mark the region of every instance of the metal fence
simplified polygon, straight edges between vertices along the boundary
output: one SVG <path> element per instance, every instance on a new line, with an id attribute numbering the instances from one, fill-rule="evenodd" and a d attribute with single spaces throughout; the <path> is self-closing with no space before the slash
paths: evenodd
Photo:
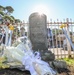
<path id="1" fill-rule="evenodd" d="M 48 38 L 48 50 L 49 50 L 53 51 L 51 52 L 54 53 L 56 58 L 60 58 L 69 57 L 71 56 L 74 57 L 74 53 L 73 49 L 70 44 L 68 40 L 66 39 L 65 35 L 60 27 L 60 25 L 65 24 L 67 24 L 66 32 L 67 30 L 69 32 L 68 35 L 71 39 L 74 44 L 74 21 L 71 20 L 73 19 L 67 19 L 69 18 L 65 19 L 61 21 L 58 19 L 55 21 L 54 22 L 51 18 L 49 22 L 47 22 Z M 28 24 L 30 23 L 23 23 L 23 24 L 25 28 L 26 30 L 27 28 L 26 32 L 27 34 L 28 28 Z"/>
<path id="2" fill-rule="evenodd" d="M 57 19 L 58 20 L 53 22 L 52 18 L 47 24 L 47 28 L 49 29 L 49 27 L 52 33 L 52 35 L 50 35 L 48 42 L 49 40 L 49 50 L 50 50 L 55 54 L 56 58 L 62 58 L 70 56 L 69 57 L 71 56 L 74 57 L 74 53 L 73 49 L 70 44 L 68 40 L 66 39 L 65 35 L 60 27 L 60 25 L 65 24 L 67 24 L 66 32 L 67 30 L 69 32 L 68 35 L 71 39 L 74 44 L 74 23 L 70 18 L 70 21 L 67 17 L 67 19 L 65 19 L 62 21 L 60 21 Z"/>
<path id="3" fill-rule="evenodd" d="M 65 19 L 61 21 L 58 20 L 58 19 L 55 21 L 52 20 L 52 19 L 48 22 L 47 23 L 48 37 L 48 50 L 49 50 L 53 51 L 51 52 L 54 53 L 56 58 L 62 58 L 70 56 L 74 57 L 74 52 L 70 44 L 66 38 L 65 35 L 60 27 L 61 24 L 67 24 L 67 29 L 65 30 L 69 31 L 68 35 L 69 35 L 73 43 L 74 43 L 74 23 L 70 18 L 70 21 L 67 17 L 67 19 Z M 19 24 L 17 25 L 16 23 L 15 28 L 15 29 L 13 33 L 14 33 L 12 39 L 16 40 L 17 38 L 23 35 L 28 35 L 28 29 L 29 23 L 21 23 L 23 24 Z M 21 34 L 24 33 L 26 34 Z"/>

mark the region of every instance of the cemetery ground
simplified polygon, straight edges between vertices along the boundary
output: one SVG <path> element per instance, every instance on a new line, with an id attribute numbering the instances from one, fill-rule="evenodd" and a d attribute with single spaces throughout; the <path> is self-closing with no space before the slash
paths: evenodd
<path id="1" fill-rule="evenodd" d="M 56 70 L 58 71 L 58 74 L 56 75 L 74 75 L 74 59 L 70 58 L 71 59 L 65 58 L 60 60 L 64 60 L 66 62 L 68 66 L 67 65 L 67 69 L 61 69 L 61 68 Z M 16 69 L 11 69 L 7 68 L 9 69 L 0 69 L 0 75 L 30 75 L 30 72 L 28 71 L 21 71 L 21 70 L 14 68 Z"/>
<path id="2" fill-rule="evenodd" d="M 59 69 L 59 74 L 57 75 L 74 75 L 74 58 L 64 58 L 61 60 L 64 60 L 67 64 L 67 69 Z"/>
<path id="3" fill-rule="evenodd" d="M 0 75 L 30 75 L 30 72 L 28 71 L 21 71 L 17 69 L 0 69 Z M 70 71 L 68 71 L 64 69 L 59 69 L 59 73 L 56 75 L 74 75 L 74 65 L 68 65 L 68 70 Z"/>

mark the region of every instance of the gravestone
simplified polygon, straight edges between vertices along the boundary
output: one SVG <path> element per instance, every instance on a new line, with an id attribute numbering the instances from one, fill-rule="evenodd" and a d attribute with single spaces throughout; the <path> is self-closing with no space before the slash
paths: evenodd
<path id="1" fill-rule="evenodd" d="M 43 14 L 39 15 L 38 13 L 34 13 L 30 15 L 29 20 L 29 36 L 33 46 L 33 50 L 47 50 L 48 49 L 47 40 L 47 19 L 46 15 Z"/>
<path id="2" fill-rule="evenodd" d="M 21 26 L 20 31 L 21 36 L 25 36 L 25 29 L 26 28 L 22 27 Z"/>

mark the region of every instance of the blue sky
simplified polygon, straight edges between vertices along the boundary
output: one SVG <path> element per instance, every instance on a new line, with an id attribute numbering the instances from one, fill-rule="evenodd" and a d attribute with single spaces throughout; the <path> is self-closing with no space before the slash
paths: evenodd
<path id="1" fill-rule="evenodd" d="M 39 10 L 43 12 L 41 13 L 45 13 L 47 16 L 48 22 L 51 17 L 53 20 L 60 19 L 61 20 L 66 18 L 70 18 L 74 20 L 74 0 L 0 0 L 0 5 L 5 6 L 12 6 L 14 9 L 15 10 L 12 15 L 16 18 L 18 18 L 27 22 L 29 17 L 31 13 L 35 12 L 37 9 L 39 13 Z M 42 7 L 40 7 L 41 4 Z"/>

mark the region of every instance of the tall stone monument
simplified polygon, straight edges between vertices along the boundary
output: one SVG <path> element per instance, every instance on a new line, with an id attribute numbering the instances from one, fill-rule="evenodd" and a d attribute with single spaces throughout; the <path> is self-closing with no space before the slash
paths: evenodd
<path id="1" fill-rule="evenodd" d="M 47 40 L 47 19 L 46 15 L 42 14 L 41 15 L 38 13 L 32 13 L 29 18 L 29 36 L 33 46 L 33 50 L 47 50 L 48 49 Z"/>

